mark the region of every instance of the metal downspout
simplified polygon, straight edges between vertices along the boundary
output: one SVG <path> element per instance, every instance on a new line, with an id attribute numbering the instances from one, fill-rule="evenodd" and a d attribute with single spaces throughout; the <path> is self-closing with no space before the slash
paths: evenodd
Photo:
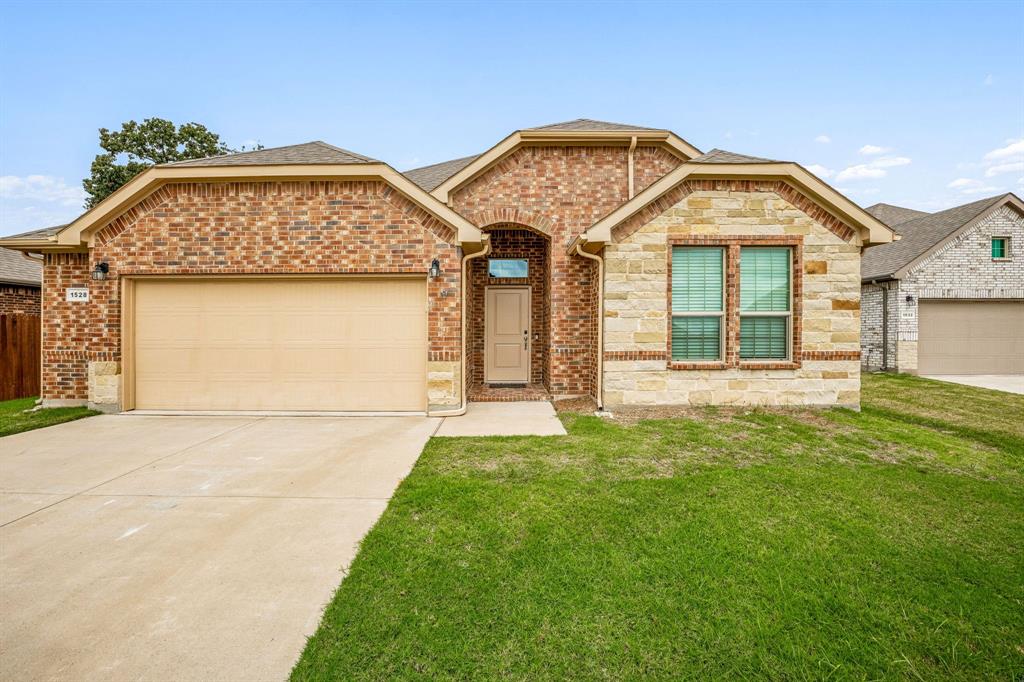
<path id="1" fill-rule="evenodd" d="M 491 251 L 490 236 L 484 234 L 484 248 L 476 253 L 465 255 L 461 261 L 461 279 L 460 283 L 461 295 L 461 351 L 460 364 L 461 396 L 461 404 L 458 409 L 447 411 L 428 411 L 428 416 L 449 417 L 464 415 L 468 407 L 468 380 L 466 376 L 467 327 L 467 292 L 468 288 L 467 271 L 467 265 L 468 261 L 488 255 Z"/>
<path id="2" fill-rule="evenodd" d="M 634 151 L 637 145 L 637 136 L 632 136 L 630 145 L 628 151 L 628 161 L 627 165 L 628 169 L 628 198 L 633 199 L 635 194 L 634 189 Z"/>
<path id="3" fill-rule="evenodd" d="M 597 334 L 596 352 L 597 356 L 596 399 L 599 412 L 603 410 L 603 351 L 604 345 L 603 340 L 604 316 L 603 312 L 604 304 L 604 261 L 601 256 L 594 254 L 589 254 L 582 250 L 585 239 L 576 244 L 576 253 L 583 257 L 597 262 L 598 266 Z M 630 184 L 632 189 L 632 181 Z"/>
<path id="4" fill-rule="evenodd" d="M 888 371 L 888 322 L 889 312 L 888 305 L 889 291 L 888 286 L 883 286 L 882 291 L 883 304 L 882 321 L 882 371 Z"/>

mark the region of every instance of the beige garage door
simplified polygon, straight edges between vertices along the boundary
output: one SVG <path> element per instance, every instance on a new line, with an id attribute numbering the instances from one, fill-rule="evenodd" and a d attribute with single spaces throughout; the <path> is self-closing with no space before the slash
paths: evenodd
<path id="1" fill-rule="evenodd" d="M 343 411 L 424 411 L 426 400 L 426 281 L 415 279 L 180 279 L 136 280 L 132 293 L 134 350 L 129 359 L 134 367 L 134 405 L 136 409 Z"/>
<path id="2" fill-rule="evenodd" d="M 936 375 L 949 374 L 1024 374 L 1024 301 L 990 302 L 953 302 L 923 301 L 920 306 L 918 355 L 919 373 Z"/>

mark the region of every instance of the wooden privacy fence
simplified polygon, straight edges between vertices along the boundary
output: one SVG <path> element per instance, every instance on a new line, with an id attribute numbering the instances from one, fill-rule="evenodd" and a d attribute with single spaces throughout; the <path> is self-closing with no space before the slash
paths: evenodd
<path id="1" fill-rule="evenodd" d="M 41 320 L 39 316 L 25 315 L 0 315 L 0 401 L 39 395 L 40 390 L 41 352 Z"/>

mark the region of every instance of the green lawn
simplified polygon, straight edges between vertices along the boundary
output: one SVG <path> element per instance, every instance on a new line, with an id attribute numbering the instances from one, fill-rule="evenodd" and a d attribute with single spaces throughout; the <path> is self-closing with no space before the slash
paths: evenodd
<path id="1" fill-rule="evenodd" d="M 370 535 L 292 674 L 295 680 L 419 678 L 577 678 L 1024 679 L 1024 397 L 898 376 L 864 376 L 863 410 L 796 413 L 703 411 L 689 417 L 622 425 L 590 416 L 563 415 L 569 437 L 433 439 Z"/>
<path id="2" fill-rule="evenodd" d="M 41 428 L 98 414 L 98 412 L 84 407 L 51 408 L 30 412 L 25 412 L 34 406 L 37 399 L 33 397 L 0 402 L 0 437 L 31 430 Z"/>

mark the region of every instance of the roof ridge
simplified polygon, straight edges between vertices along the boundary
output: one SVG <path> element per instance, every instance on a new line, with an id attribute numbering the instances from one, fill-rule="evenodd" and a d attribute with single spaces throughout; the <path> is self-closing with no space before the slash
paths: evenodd
<path id="1" fill-rule="evenodd" d="M 363 159 L 369 162 L 377 162 L 378 160 L 352 151 L 350 150 L 333 145 L 322 140 L 315 140 L 306 144 L 318 144 L 332 150 L 340 152 L 359 158 Z M 302 146 L 300 145 L 293 145 L 291 146 Z"/>

